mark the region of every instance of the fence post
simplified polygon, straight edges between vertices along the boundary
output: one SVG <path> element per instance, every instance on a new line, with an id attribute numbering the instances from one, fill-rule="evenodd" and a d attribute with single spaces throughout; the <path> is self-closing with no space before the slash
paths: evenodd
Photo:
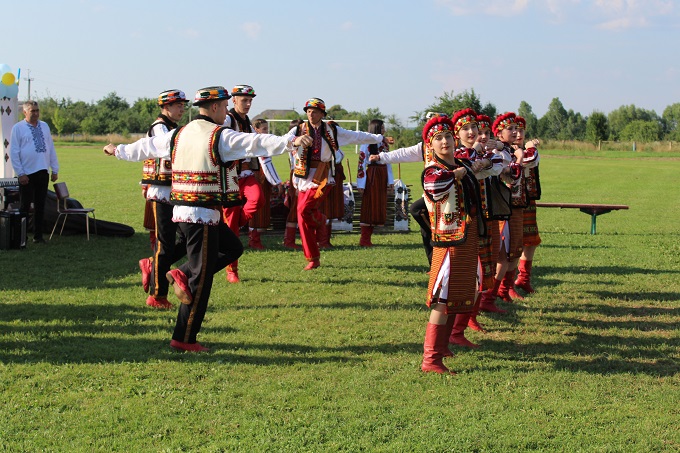
<path id="1" fill-rule="evenodd" d="M 632 150 L 634 153 L 636 150 L 636 143 L 637 142 L 633 141 Z"/>
<path id="2" fill-rule="evenodd" d="M 598 151 L 602 150 L 601 149 L 601 140 L 598 140 Z"/>

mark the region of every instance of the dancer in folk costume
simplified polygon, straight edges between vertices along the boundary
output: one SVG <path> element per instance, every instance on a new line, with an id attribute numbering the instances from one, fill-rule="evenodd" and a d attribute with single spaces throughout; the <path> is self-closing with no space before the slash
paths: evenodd
<path id="1" fill-rule="evenodd" d="M 478 182 L 480 190 L 480 206 L 482 214 L 481 218 L 484 223 L 484 229 L 488 232 L 492 215 L 488 191 L 490 184 L 488 179 L 499 175 L 503 167 L 503 162 L 501 158 L 495 155 L 491 149 L 495 149 L 495 141 L 487 141 L 483 143 L 477 140 L 479 133 L 478 116 L 473 109 L 467 108 L 456 112 L 452 115 L 453 133 L 456 144 L 454 157 L 460 160 L 471 169 Z M 471 312 L 456 314 L 449 340 L 449 343 L 472 348 L 479 347 L 467 339 L 464 334 L 466 328 L 471 324 L 476 327 L 476 317 L 479 311 L 479 296 L 475 300 L 474 308 Z M 489 280 L 493 281 L 493 271 L 495 271 L 495 263 L 485 257 L 490 248 L 490 234 L 479 237 L 479 259 L 478 276 L 480 284 L 479 291 L 486 289 L 485 284 L 489 286 Z M 497 234 L 496 240 L 498 244 L 499 239 Z M 490 149 L 484 149 L 488 145 Z"/>
<path id="2" fill-rule="evenodd" d="M 373 155 L 369 156 L 369 161 L 373 163 L 391 164 L 396 163 L 423 162 L 427 162 L 427 156 L 423 141 L 417 144 L 409 147 L 401 148 L 387 152 L 380 152 L 377 156 Z M 431 228 L 429 214 L 425 202 L 424 196 L 410 204 L 409 209 L 410 214 L 419 225 L 424 250 L 429 264 L 432 262 L 432 253 L 433 253 Z M 443 113 L 436 113 L 429 116 L 428 120 L 434 117 L 448 117 Z"/>
<path id="3" fill-rule="evenodd" d="M 317 238 L 319 249 L 328 249 L 333 247 L 331 242 L 332 226 L 333 219 L 343 219 L 345 214 L 344 185 L 346 178 L 343 164 L 345 156 L 343 151 L 339 148 L 336 153 L 335 172 L 335 184 L 328 187 L 327 195 L 321 204 L 320 209 L 321 213 L 327 218 L 326 225 L 326 234 L 321 235 Z"/>
<path id="4" fill-rule="evenodd" d="M 523 117 L 517 116 L 516 121 L 518 133 L 514 146 L 523 150 L 523 170 L 524 188 L 527 200 L 527 204 L 523 211 L 523 251 L 517 267 L 518 273 L 514 285 L 529 294 L 534 292 L 531 282 L 531 275 L 533 258 L 536 249 L 541 242 L 536 220 L 536 200 L 540 199 L 541 193 L 539 174 L 539 156 L 536 148 L 541 142 L 536 138 L 525 143 L 526 121 Z M 510 298 L 523 298 L 512 286 L 509 291 Z"/>
<path id="5" fill-rule="evenodd" d="M 296 232 L 298 228 L 297 213 L 297 190 L 293 183 L 293 174 L 295 167 L 295 160 L 297 156 L 297 150 L 293 150 L 288 156 L 289 158 L 290 170 L 289 179 L 285 187 L 286 192 L 284 201 L 284 205 L 289 209 L 285 227 L 283 246 L 292 249 L 300 249 L 303 248 L 295 243 Z M 293 119 L 289 125 L 289 130 L 292 130 L 304 122 L 299 119 Z"/>
<path id="6" fill-rule="evenodd" d="M 207 307 L 214 275 L 242 254 L 243 247 L 239 239 L 222 220 L 221 206 L 238 202 L 239 189 L 234 166 L 227 164 L 240 159 L 271 156 L 290 151 L 293 146 L 305 146 L 311 143 L 311 137 L 279 137 L 267 134 L 251 134 L 235 132 L 223 126 L 227 114 L 229 94 L 221 85 L 198 90 L 193 104 L 199 107 L 199 115 L 186 126 L 159 136 L 141 139 L 131 145 L 106 145 L 104 152 L 124 160 L 135 161 L 151 158 L 172 158 L 172 186 L 170 200 L 174 204 L 173 219 L 187 239 L 188 261 L 166 275 L 181 303 L 170 347 L 178 350 L 195 352 L 208 351 L 197 340 Z"/>
<path id="7" fill-rule="evenodd" d="M 304 107 L 308 120 L 288 132 L 285 137 L 290 138 L 305 136 L 312 138 L 312 144 L 296 152 L 295 166 L 293 182 L 298 191 L 297 210 L 304 255 L 308 262 L 305 271 L 320 267 L 320 255 L 318 242 L 323 243 L 328 231 L 326 227 L 326 216 L 321 213 L 319 208 L 328 194 L 328 186 L 335 184 L 335 176 L 337 153 L 341 146 L 352 144 L 378 144 L 392 140 L 381 135 L 347 130 L 332 122 L 325 123 L 322 119 L 327 115 L 324 100 L 317 98 L 311 98 L 306 102 Z"/>
<path id="8" fill-rule="evenodd" d="M 384 226 L 387 215 L 387 193 L 394 183 L 391 165 L 383 164 L 378 161 L 370 161 L 370 156 L 378 156 L 382 152 L 389 152 L 388 145 L 362 145 L 360 149 L 357 176 L 357 190 L 362 196 L 362 204 L 360 218 L 361 235 L 359 245 L 365 247 L 372 247 L 371 237 L 375 226 Z M 384 122 L 379 119 L 374 119 L 369 122 L 368 132 L 385 134 Z"/>
<path id="9" fill-rule="evenodd" d="M 144 291 L 149 293 L 145 304 L 153 308 L 170 309 L 172 305 L 167 298 L 169 287 L 166 274 L 174 263 L 186 255 L 186 240 L 182 234 L 178 235 L 177 225 L 172 220 L 173 206 L 170 202 L 172 168 L 170 159 L 157 158 L 144 160 L 142 182 L 147 202 L 146 212 L 150 212 L 150 234 L 155 238 L 152 242 L 153 256 L 139 260 L 139 266 L 142 272 L 142 280 Z M 159 136 L 177 128 L 185 110 L 187 101 L 185 93 L 180 90 L 175 89 L 165 91 L 159 94 L 157 101 L 162 110 L 147 133 L 148 137 Z"/>
<path id="10" fill-rule="evenodd" d="M 453 133 L 454 125 L 448 117 L 434 117 L 426 124 L 422 132 L 426 154 L 425 169 L 422 176 L 423 187 L 431 225 L 434 248 L 427 295 L 427 304 L 431 311 L 425 337 L 422 370 L 427 372 L 448 373 L 454 374 L 441 361 L 448 354 L 448 342 L 457 313 L 470 313 L 474 308 L 478 282 L 478 258 L 479 236 L 485 234 L 481 208 L 479 186 L 471 168 L 454 156 L 455 150 Z"/>
<path id="11" fill-rule="evenodd" d="M 498 220 L 507 218 L 499 212 L 510 214 L 510 206 L 499 196 L 494 197 L 492 192 L 501 190 L 505 187 L 499 180 L 497 175 L 491 175 L 480 181 L 480 188 L 482 195 L 484 216 L 487 223 L 487 236 L 480 239 L 480 266 L 482 273 L 482 281 L 480 285 L 480 293 L 492 289 L 494 285 L 497 261 L 501 244 Z M 482 144 L 487 152 L 500 151 L 504 145 L 499 141 L 492 139 L 491 125 L 493 121 L 486 115 L 481 114 L 476 117 L 478 129 L 476 141 Z M 468 327 L 473 330 L 485 332 L 484 327 L 478 322 L 477 317 L 481 304 L 477 304 L 468 321 Z M 503 160 L 499 155 L 493 154 L 492 159 L 498 172 L 503 170 Z M 479 293 L 478 299 L 482 299 Z"/>
<path id="12" fill-rule="evenodd" d="M 265 248 L 261 241 L 261 233 L 267 230 L 271 222 L 271 199 L 273 190 L 281 191 L 282 183 L 274 167 L 271 157 L 260 158 L 260 166 L 257 168 L 251 168 L 255 177 L 260 185 L 264 202 L 260 208 L 254 214 L 249 223 L 250 230 L 249 239 L 249 247 L 255 249 L 261 250 Z M 269 134 L 269 123 L 264 119 L 258 119 L 253 122 L 253 128 L 255 132 Z M 268 178 L 272 178 L 271 182 Z"/>
<path id="13" fill-rule="evenodd" d="M 512 212 L 508 220 L 499 222 L 498 227 L 501 238 L 501 247 L 497 258 L 496 271 L 493 287 L 482 294 L 480 304 L 480 310 L 488 312 L 506 313 L 506 310 L 500 308 L 495 304 L 502 282 L 509 267 L 509 263 L 520 256 L 522 249 L 522 217 L 521 204 L 516 200 L 517 192 L 516 188 L 521 184 L 522 166 L 521 168 L 522 156 L 521 151 L 514 150 L 512 146 L 517 136 L 515 120 L 516 115 L 512 112 L 507 112 L 496 117 L 492 126 L 493 131 L 497 138 L 503 145 L 503 149 L 495 153 L 503 158 L 504 168 L 500 176 L 502 181 L 512 190 Z"/>
<path id="14" fill-rule="evenodd" d="M 231 163 L 235 168 L 238 175 L 239 195 L 241 200 L 240 204 L 223 208 L 224 220 L 238 237 L 242 227 L 248 224 L 255 214 L 264 204 L 264 199 L 261 187 L 254 173 L 261 170 L 269 182 L 274 185 L 281 183 L 271 161 L 266 161 L 255 158 L 246 158 Z M 234 106 L 228 113 L 224 125 L 237 132 L 254 133 L 248 114 L 255 96 L 254 89 L 248 85 L 236 85 L 230 93 L 233 98 Z M 240 283 L 237 260 L 227 266 L 226 271 L 227 281 L 231 283 Z M 252 229 L 250 233 L 250 240 L 257 244 L 260 240 L 260 233 Z"/>

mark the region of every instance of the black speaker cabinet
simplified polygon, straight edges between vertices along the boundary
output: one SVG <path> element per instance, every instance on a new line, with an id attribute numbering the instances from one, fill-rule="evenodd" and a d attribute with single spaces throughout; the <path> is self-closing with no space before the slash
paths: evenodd
<path id="1" fill-rule="evenodd" d="M 22 249 L 26 247 L 27 237 L 27 219 L 25 215 L 17 211 L 0 211 L 0 250 L 17 249 Z"/>

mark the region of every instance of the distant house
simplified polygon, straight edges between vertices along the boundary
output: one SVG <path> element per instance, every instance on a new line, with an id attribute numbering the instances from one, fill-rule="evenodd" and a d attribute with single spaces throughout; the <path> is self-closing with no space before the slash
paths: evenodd
<path id="1" fill-rule="evenodd" d="M 300 114 L 294 110 L 290 109 L 269 109 L 262 112 L 251 119 L 253 121 L 261 118 L 264 119 L 290 119 L 294 116 L 299 118 Z"/>

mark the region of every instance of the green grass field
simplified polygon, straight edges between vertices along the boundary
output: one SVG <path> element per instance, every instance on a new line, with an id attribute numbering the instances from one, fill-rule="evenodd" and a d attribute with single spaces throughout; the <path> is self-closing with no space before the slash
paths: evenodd
<path id="1" fill-rule="evenodd" d="M 479 316 L 490 332 L 467 335 L 483 347 L 476 350 L 455 349 L 456 356 L 444 362 L 459 375 L 444 376 L 419 372 L 428 313 L 424 303 L 428 269 L 418 233 L 374 236 L 375 249 L 358 248 L 358 235 L 335 234 L 333 250 L 322 252 L 322 268 L 303 273 L 304 255 L 281 248 L 281 236 L 265 236 L 266 252 L 246 251 L 240 262 L 241 285 L 229 285 L 221 275 L 217 278 L 199 341 L 212 349 L 209 354 L 180 354 L 168 348 L 176 312 L 147 309 L 136 262 L 149 253 L 148 236 L 142 227 L 143 201 L 138 183 L 142 166 L 103 156 L 100 146 L 58 147 L 62 179 L 82 205 L 96 208 L 96 218 L 129 224 L 138 232 L 130 239 L 66 236 L 22 250 L 1 251 L 0 294 L 0 392 L 1 396 L 0 451 L 208 451 L 449 451 L 502 452 L 517 451 L 680 452 L 680 324 L 679 159 L 668 154 L 601 153 L 596 155 L 544 151 L 541 166 L 543 201 L 627 204 L 631 210 L 608 213 L 598 218 L 598 235 L 590 235 L 590 218 L 576 210 L 539 209 L 538 220 L 543 243 L 536 252 L 534 285 L 538 291 L 504 315 Z M 401 165 L 402 177 L 419 196 L 419 164 Z M 348 154 L 354 176 L 357 156 Z M 285 158 L 278 157 L 277 165 L 283 174 Z"/>

